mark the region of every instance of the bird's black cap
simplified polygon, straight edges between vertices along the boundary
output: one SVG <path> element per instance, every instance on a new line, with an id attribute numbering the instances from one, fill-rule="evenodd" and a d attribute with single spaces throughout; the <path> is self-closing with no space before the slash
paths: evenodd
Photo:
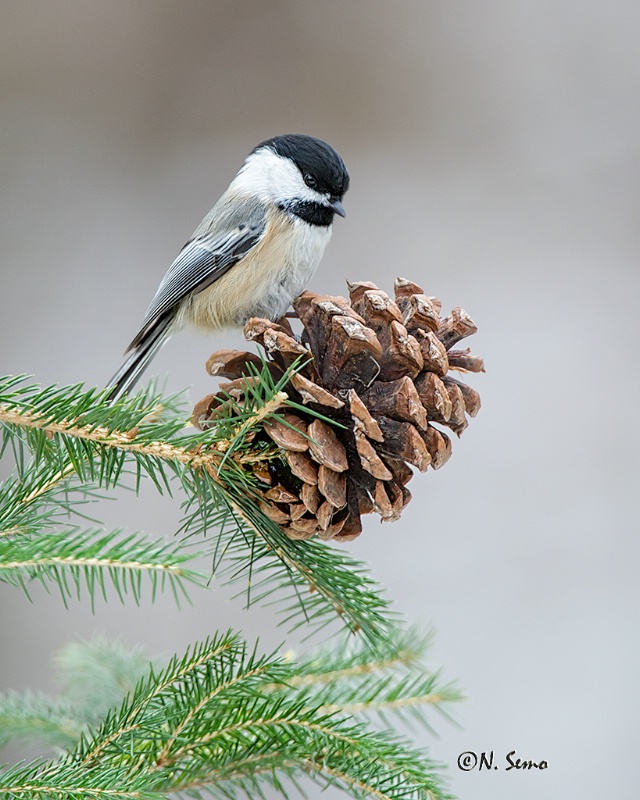
<path id="1" fill-rule="evenodd" d="M 279 155 L 293 161 L 303 175 L 311 175 L 316 180 L 318 192 L 327 192 L 332 198 L 342 199 L 349 186 L 349 176 L 341 156 L 327 143 L 317 138 L 303 134 L 285 134 L 266 140 L 258 145 L 253 152 L 265 147 L 269 148 Z"/>

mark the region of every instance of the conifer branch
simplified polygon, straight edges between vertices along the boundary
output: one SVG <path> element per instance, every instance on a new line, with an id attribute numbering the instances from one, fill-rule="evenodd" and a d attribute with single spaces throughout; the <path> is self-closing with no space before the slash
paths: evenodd
<path id="1" fill-rule="evenodd" d="M 442 684 L 438 673 L 427 672 L 419 665 L 430 637 L 420 637 L 410 631 L 382 644 L 377 654 L 368 652 L 362 648 L 350 648 L 327 651 L 300 660 L 296 671 L 287 686 L 271 686 L 269 691 L 295 693 L 303 703 L 316 705 L 319 710 L 328 714 L 368 715 L 374 713 L 383 717 L 390 712 L 400 715 L 407 712 L 428 727 L 425 711 L 430 706 L 439 709 L 462 698 L 461 694 L 454 686 Z"/>
<path id="2" fill-rule="evenodd" d="M 273 598 L 273 592 L 285 597 L 282 609 L 285 624 L 322 626 L 340 617 L 345 625 L 373 642 L 378 633 L 391 628 L 393 618 L 380 592 L 358 561 L 322 542 L 292 542 L 259 506 L 254 471 L 256 465 L 267 463 L 278 457 L 275 444 L 260 440 L 254 445 L 254 433 L 268 419 L 280 419 L 282 407 L 289 402 L 282 390 L 292 370 L 275 382 L 267 368 L 253 377 L 250 396 L 205 431 L 187 430 L 184 413 L 177 407 L 175 398 L 163 398 L 151 392 L 108 405 L 102 393 L 77 386 L 39 389 L 12 378 L 0 379 L 0 422 L 6 446 L 10 442 L 23 465 L 8 515 L 0 513 L 0 531 L 36 532 L 55 522 L 57 502 L 68 511 L 85 491 L 106 490 L 123 481 L 125 472 L 133 467 L 136 487 L 146 473 L 160 492 L 170 491 L 176 481 L 186 495 L 187 515 L 182 530 L 186 537 L 204 533 L 211 537 L 215 570 L 231 582 L 247 581 L 247 604 Z"/>
<path id="3" fill-rule="evenodd" d="M 37 537 L 22 535 L 0 540 L 0 580 L 20 586 L 27 592 L 29 584 L 38 581 L 47 591 L 52 584 L 57 587 L 64 601 L 80 595 L 84 583 L 93 603 L 97 589 L 106 600 L 108 581 L 122 602 L 129 592 L 136 602 L 140 601 L 143 577 L 149 581 L 152 597 L 159 589 L 170 588 L 177 600 L 182 596 L 187 597 L 186 583 L 205 584 L 206 577 L 188 568 L 185 564 L 199 555 L 170 543 L 159 542 L 139 533 L 125 534 L 121 531 L 83 530 L 72 528 L 60 531 L 43 533 Z"/>
<path id="4" fill-rule="evenodd" d="M 384 658 L 347 667 L 319 672 L 301 673 L 294 676 L 289 685 L 296 688 L 302 688 L 344 679 L 363 677 L 367 675 L 400 666 L 410 666 L 418 657 L 415 653 L 407 652 Z M 300 667 L 303 671 L 305 667 L 303 663 Z"/>
<path id="5" fill-rule="evenodd" d="M 442 694 L 436 693 L 428 693 L 423 695 L 399 698 L 391 700 L 386 699 L 366 702 L 340 703 L 328 704 L 318 707 L 319 713 L 331 714 L 336 713 L 341 713 L 351 715 L 374 712 L 389 711 L 398 711 L 409 708 L 417 708 L 421 706 L 432 704 L 436 705 L 441 703 L 444 699 Z"/>
<path id="6" fill-rule="evenodd" d="M 74 747 L 78 740 L 84 727 L 84 722 L 77 719 L 77 709 L 69 702 L 64 699 L 52 699 L 44 695 L 29 692 L 23 693 L 9 692 L 0 696 L 0 747 L 17 740 L 31 741 L 39 739 L 56 746 L 70 748 Z"/>
<path id="7" fill-rule="evenodd" d="M 347 709 L 329 709 L 302 692 L 271 692 L 270 685 L 287 686 L 299 666 L 276 656 L 261 656 L 234 634 L 219 635 L 190 649 L 182 658 L 174 657 L 163 670 L 152 669 L 123 700 L 120 708 L 111 710 L 93 732 L 83 726 L 77 747 L 58 760 L 10 770 L 0 777 L 0 791 L 30 799 L 48 796 L 119 797 L 136 790 L 140 797 L 158 797 L 187 791 L 199 797 L 201 790 L 215 797 L 235 796 L 238 791 L 259 795 L 262 781 L 282 791 L 281 779 L 308 775 L 324 786 L 336 784 L 358 797 L 364 793 L 381 800 L 443 800 L 446 796 L 434 765 L 403 741 L 388 733 L 379 733 L 353 720 Z M 83 707 L 71 709 L 71 717 L 83 721 Z M 334 685 L 325 689 L 336 700 L 340 695 Z M 100 645 L 103 662 L 110 663 L 104 645 Z M 51 719 L 55 720 L 56 704 L 50 701 Z M 70 661 L 87 661 L 76 653 Z"/>
<path id="8" fill-rule="evenodd" d="M 105 447 L 132 453 L 142 456 L 149 456 L 166 461 L 175 461 L 195 469 L 211 466 L 215 470 L 215 465 L 221 459 L 221 454 L 213 450 L 202 452 L 195 452 L 176 445 L 160 441 L 139 443 L 134 440 L 135 434 L 111 430 L 103 426 L 77 425 L 71 420 L 63 420 L 56 422 L 48 421 L 27 411 L 0 407 L 0 422 L 26 429 L 37 429 L 48 435 L 61 434 Z M 61 478 L 70 472 L 68 467 L 60 473 Z M 28 497 L 24 502 L 31 502 L 37 495 Z"/>

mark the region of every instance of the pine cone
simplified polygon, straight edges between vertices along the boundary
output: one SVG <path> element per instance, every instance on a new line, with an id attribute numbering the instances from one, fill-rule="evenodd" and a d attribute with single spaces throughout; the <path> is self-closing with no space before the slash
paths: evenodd
<path id="1" fill-rule="evenodd" d="M 299 356 L 313 356 L 301 370 L 292 376 L 284 390 L 291 400 L 342 425 L 337 427 L 308 412 L 286 409 L 264 423 L 258 436 L 267 437 L 278 446 L 281 457 L 254 469 L 263 498 L 261 509 L 292 538 L 353 539 L 362 532 L 361 515 L 376 511 L 383 520 L 397 520 L 412 496 L 406 486 L 414 470 L 438 469 L 451 457 L 451 440 L 438 426 L 448 427 L 459 436 L 481 407 L 478 392 L 450 375 L 449 371 L 484 372 L 483 359 L 453 347 L 477 330 L 472 320 L 459 306 L 442 320 L 440 300 L 425 295 L 419 286 L 402 278 L 395 281 L 395 303 L 372 282 L 349 283 L 350 300 L 305 292 L 293 303 L 304 330 L 298 342 L 286 318 L 277 323 L 253 317 L 244 328 L 245 337 L 260 344 L 265 349 L 268 367 L 276 381 Z M 202 429 L 228 411 L 230 402 L 245 400 L 247 365 L 262 366 L 258 355 L 223 349 L 211 355 L 206 367 L 211 375 L 232 379 L 215 394 L 202 399 L 194 408 L 193 423 Z"/>

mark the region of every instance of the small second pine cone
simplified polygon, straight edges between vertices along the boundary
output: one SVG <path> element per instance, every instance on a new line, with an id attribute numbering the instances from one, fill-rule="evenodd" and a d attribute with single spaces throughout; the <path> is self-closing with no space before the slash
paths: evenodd
<path id="1" fill-rule="evenodd" d="M 398 519 L 412 496 L 406 486 L 416 470 L 439 469 L 451 457 L 451 441 L 443 427 L 460 435 L 480 409 L 480 394 L 450 373 L 484 372 L 483 360 L 466 349 L 456 349 L 460 341 L 478 330 L 469 316 L 459 307 L 441 319 L 441 301 L 425 295 L 421 287 L 405 279 L 396 279 L 394 300 L 371 282 L 348 283 L 350 299 L 319 295 L 306 291 L 294 301 L 294 309 L 304 328 L 299 342 L 286 319 L 274 322 L 253 317 L 244 328 L 245 337 L 264 347 L 267 366 L 276 380 L 300 357 L 308 360 L 283 388 L 289 399 L 308 410 L 286 408 L 264 423 L 258 436 L 273 441 L 280 456 L 253 468 L 262 495 L 261 508 L 291 538 L 355 539 L 362 531 L 361 515 L 375 512 L 385 521 Z M 213 354 L 207 363 L 209 374 L 231 380 L 195 405 L 193 424 L 203 429 L 228 412 L 231 403 L 244 402 L 250 366 L 261 368 L 262 360 L 253 353 L 223 349 Z"/>

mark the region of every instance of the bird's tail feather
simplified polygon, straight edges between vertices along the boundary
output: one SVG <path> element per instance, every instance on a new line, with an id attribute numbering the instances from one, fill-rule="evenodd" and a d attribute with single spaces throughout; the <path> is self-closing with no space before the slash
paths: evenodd
<path id="1" fill-rule="evenodd" d="M 129 392 L 138 380 L 158 351 L 168 339 L 170 334 L 170 324 L 165 324 L 158 327 L 130 352 L 118 371 L 114 375 L 106 386 L 112 389 L 106 399 L 111 403 L 116 401 Z"/>

